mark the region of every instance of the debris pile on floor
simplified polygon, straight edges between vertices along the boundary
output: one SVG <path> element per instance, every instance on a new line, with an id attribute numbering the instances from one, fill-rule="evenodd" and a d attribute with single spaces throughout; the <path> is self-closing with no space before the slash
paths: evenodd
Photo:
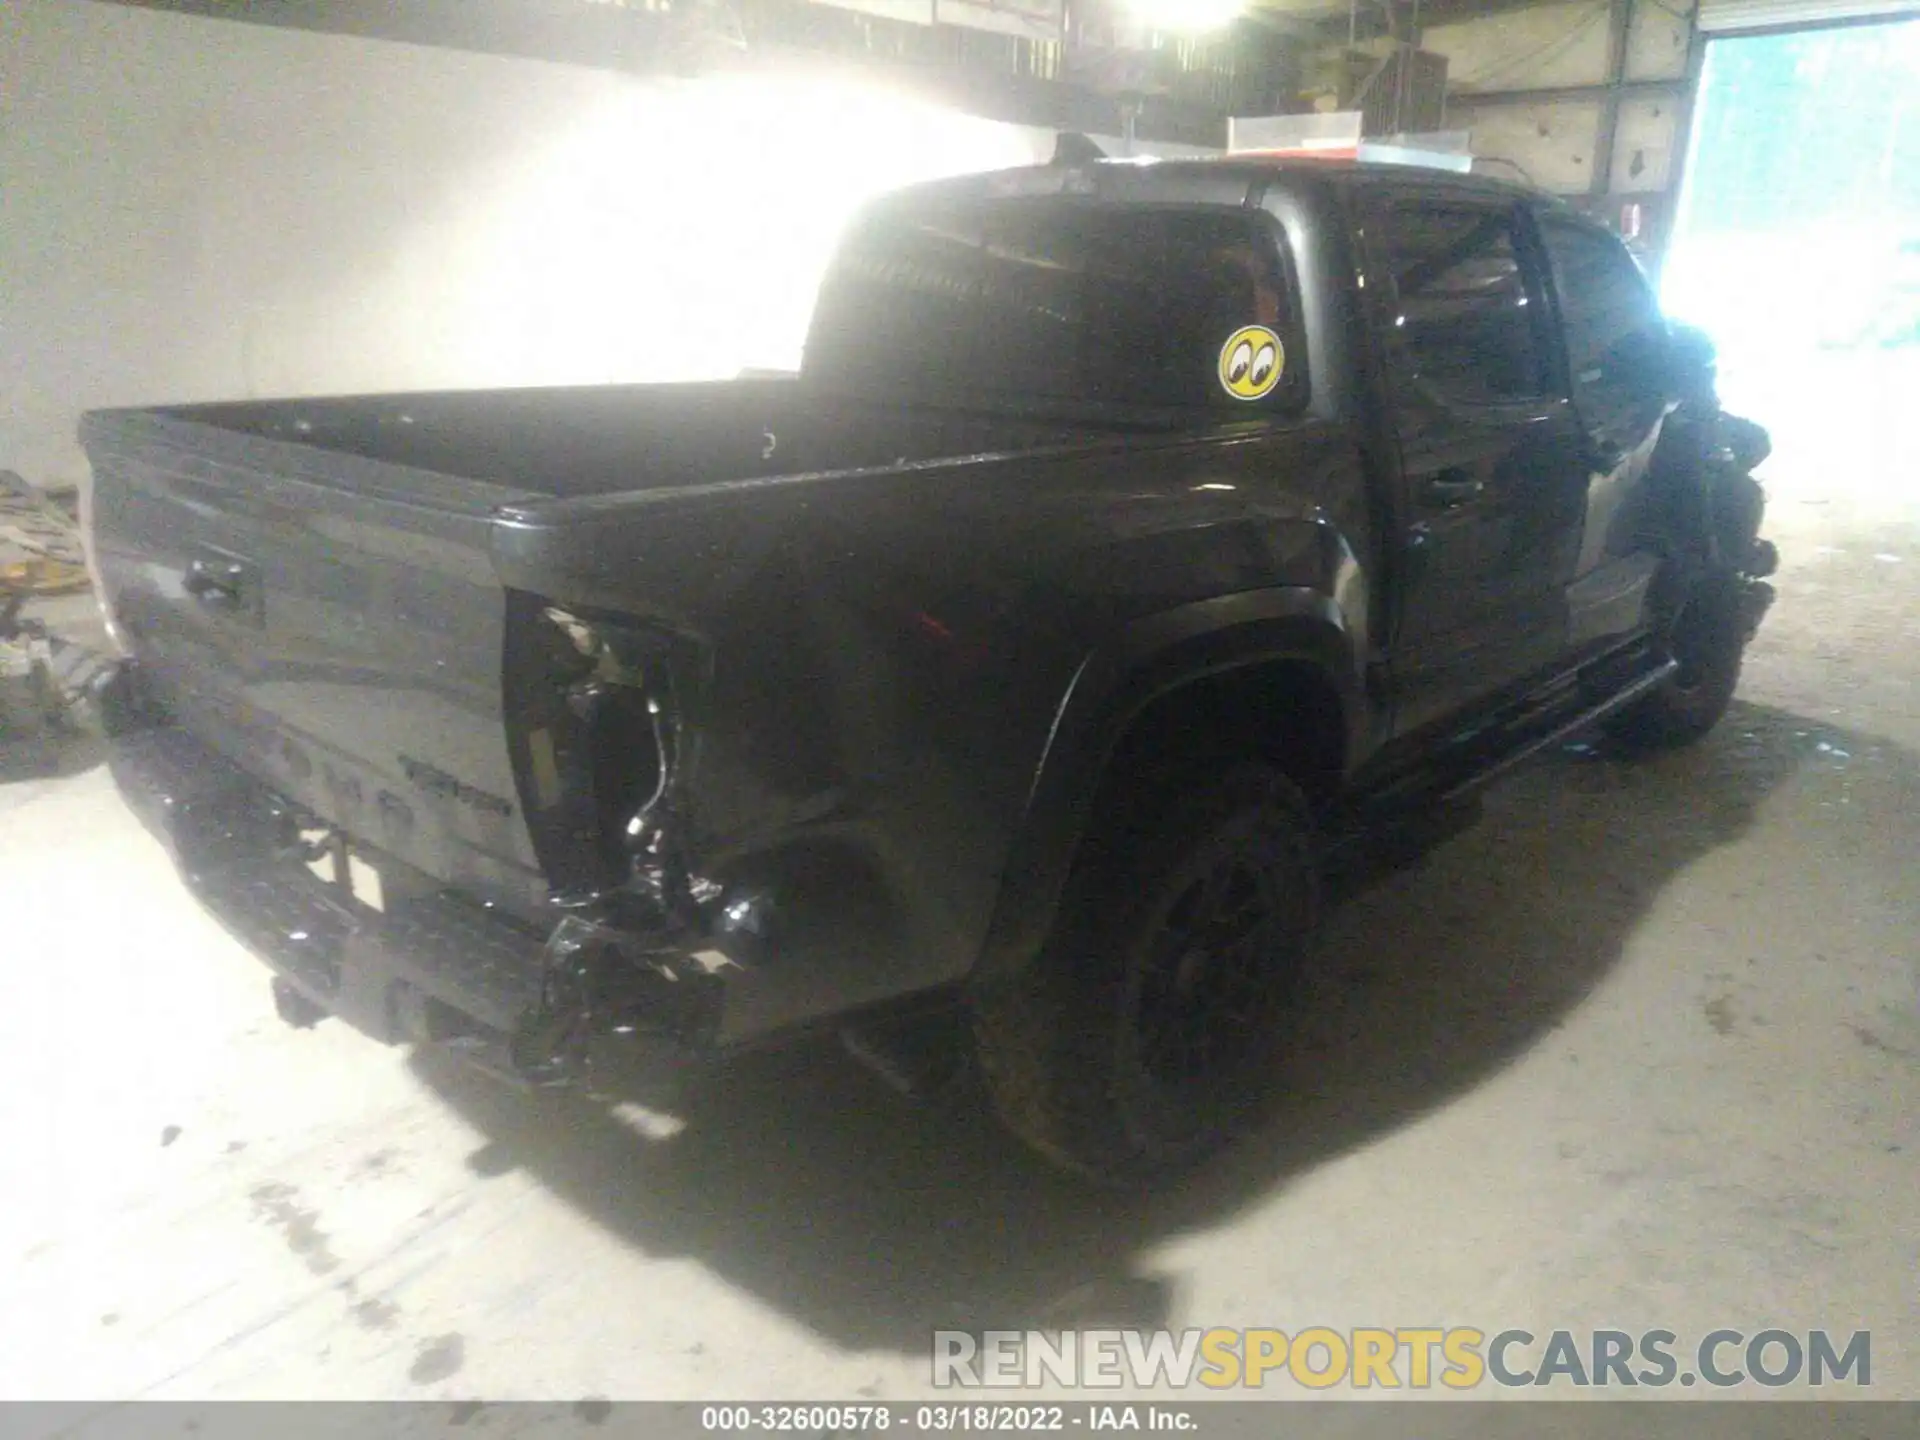
<path id="1" fill-rule="evenodd" d="M 67 705 L 54 676 L 52 642 L 37 625 L 17 619 L 26 596 L 20 593 L 0 605 L 0 780 L 48 773 L 56 767 L 63 742 L 69 738 Z"/>
<path id="2" fill-rule="evenodd" d="M 33 488 L 12 471 L 0 470 L 0 586 L 11 592 L 44 595 L 73 593 L 86 588 L 85 556 L 76 516 L 44 493 Z"/>
<path id="3" fill-rule="evenodd" d="M 41 621 L 25 616 L 28 605 L 37 599 L 85 592 L 89 583 L 76 517 L 11 473 L 0 470 L 0 779 L 24 778 L 54 773 L 73 742 L 84 733 L 79 704 L 101 664 L 100 656 L 49 632 Z"/>
<path id="4" fill-rule="evenodd" d="M 30 596 L 66 595 L 80 593 L 88 587 L 89 580 L 84 567 L 42 557 L 36 557 L 0 565 L 0 592 Z"/>

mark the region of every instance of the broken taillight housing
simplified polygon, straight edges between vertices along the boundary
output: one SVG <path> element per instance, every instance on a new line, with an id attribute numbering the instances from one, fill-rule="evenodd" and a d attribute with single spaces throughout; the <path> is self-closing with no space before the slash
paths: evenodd
<path id="1" fill-rule="evenodd" d="M 518 591 L 509 600 L 503 703 L 518 785 L 532 840 L 554 896 L 562 904 L 583 903 L 637 883 L 659 889 L 663 853 L 674 845 L 674 782 L 685 759 L 678 675 L 687 668 L 684 640 L 630 619 L 579 612 Z"/>

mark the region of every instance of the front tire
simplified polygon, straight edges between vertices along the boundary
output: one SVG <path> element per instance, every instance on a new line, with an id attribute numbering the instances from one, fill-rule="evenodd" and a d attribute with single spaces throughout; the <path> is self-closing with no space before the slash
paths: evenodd
<path id="1" fill-rule="evenodd" d="M 1285 776 L 1265 766 L 1245 765 L 1181 789 L 1139 790 L 1104 807 L 1070 879 L 1053 936 L 1029 966 L 977 986 L 972 1007 L 978 1056 L 995 1108 L 1012 1132 L 1058 1163 L 1108 1183 L 1135 1183 L 1189 1169 L 1215 1152 L 1259 1115 L 1275 1081 L 1283 1015 L 1318 919 L 1319 893 L 1309 806 Z"/>
<path id="2" fill-rule="evenodd" d="M 1649 752 L 1678 748 L 1697 742 L 1717 726 L 1731 704 L 1739 682 L 1749 630 L 1744 577 L 1729 575 L 1702 581 L 1675 619 L 1672 631 L 1672 652 L 1680 667 L 1672 678 L 1605 724 L 1606 733 L 1633 752 Z"/>

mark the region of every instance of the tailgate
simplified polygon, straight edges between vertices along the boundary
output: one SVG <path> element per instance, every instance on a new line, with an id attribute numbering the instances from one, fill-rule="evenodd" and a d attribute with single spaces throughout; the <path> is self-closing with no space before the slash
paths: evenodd
<path id="1" fill-rule="evenodd" d="M 118 411 L 87 415 L 80 434 L 93 468 L 93 543 L 107 602 L 130 649 L 179 723 L 234 764 L 355 839 L 439 881 L 529 916 L 541 910 L 547 891 L 519 804 L 501 709 L 505 597 L 489 556 L 492 512 L 526 492 L 231 430 L 166 413 Z"/>

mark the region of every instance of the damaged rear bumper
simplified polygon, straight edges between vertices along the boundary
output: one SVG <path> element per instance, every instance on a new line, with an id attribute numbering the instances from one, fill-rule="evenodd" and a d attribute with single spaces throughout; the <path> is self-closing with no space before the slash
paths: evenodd
<path id="1" fill-rule="evenodd" d="M 547 1086 L 584 1081 L 595 1042 L 613 1036 L 672 1055 L 695 1056 L 715 1048 L 725 1014 L 728 972 L 751 962 L 758 917 L 750 900 L 719 904 L 704 929 L 672 920 L 633 896 L 622 896 L 618 910 L 583 905 L 543 928 L 407 871 L 406 897 L 376 910 L 313 872 L 301 832 L 319 824 L 177 726 L 150 720 L 114 736 L 110 768 L 127 803 L 163 844 L 196 897 L 276 973 L 275 996 L 282 1016 L 297 1025 L 331 1014 L 387 1044 L 411 1041 L 441 1045 L 514 1082 Z M 407 869 L 380 855 L 383 870 Z"/>

